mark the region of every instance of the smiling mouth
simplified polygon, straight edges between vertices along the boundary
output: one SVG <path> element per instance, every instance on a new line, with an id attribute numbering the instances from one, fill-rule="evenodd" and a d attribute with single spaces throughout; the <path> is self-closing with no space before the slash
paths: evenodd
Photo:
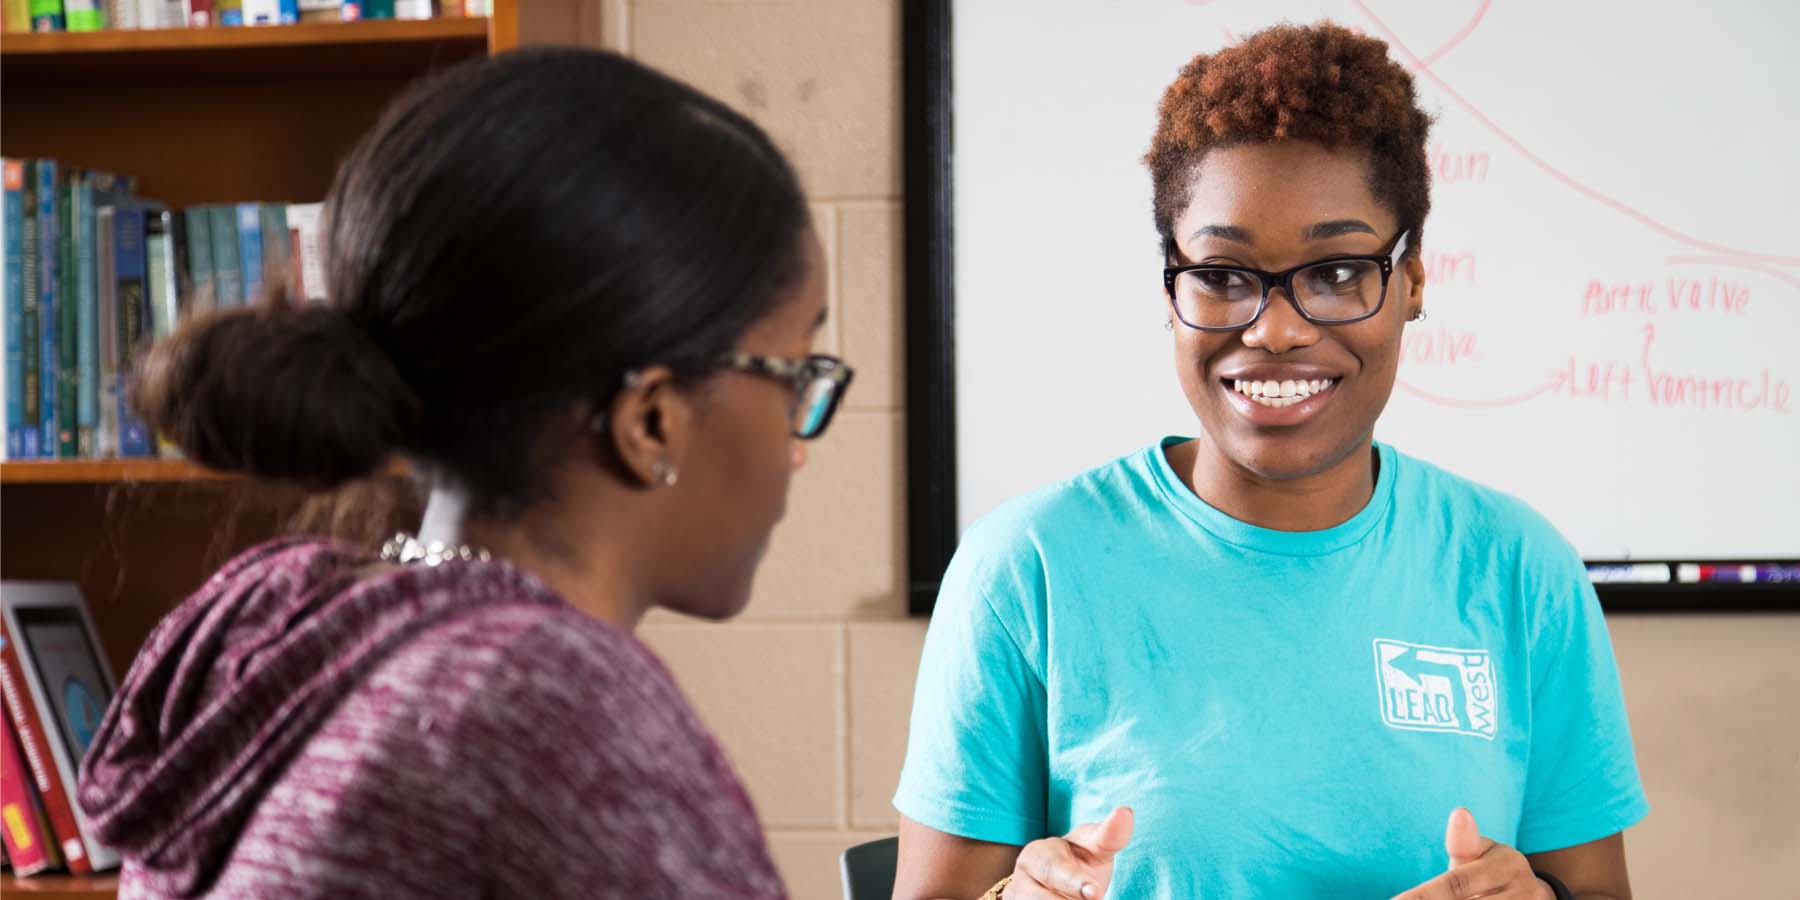
<path id="1" fill-rule="evenodd" d="M 1300 403 L 1335 386 L 1342 379 L 1336 378 L 1275 381 L 1273 380 L 1225 379 L 1224 384 L 1255 403 L 1270 408 L 1281 408 Z"/>

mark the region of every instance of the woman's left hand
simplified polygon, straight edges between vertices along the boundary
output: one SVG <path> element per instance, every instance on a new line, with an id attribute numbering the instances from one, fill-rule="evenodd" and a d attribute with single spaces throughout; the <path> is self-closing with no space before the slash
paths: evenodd
<path id="1" fill-rule="evenodd" d="M 1549 885 L 1536 877 L 1527 858 L 1517 850 L 1481 836 L 1472 815 L 1467 809 L 1459 808 L 1451 813 L 1445 840 L 1450 859 L 1450 868 L 1448 872 L 1396 896 L 1393 900 L 1470 900 L 1492 898 L 1499 900 L 1554 900 L 1555 896 Z"/>

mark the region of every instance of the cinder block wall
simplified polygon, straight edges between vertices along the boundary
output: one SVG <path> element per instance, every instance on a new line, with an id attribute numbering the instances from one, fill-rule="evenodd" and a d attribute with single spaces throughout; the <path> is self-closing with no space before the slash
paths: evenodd
<path id="1" fill-rule="evenodd" d="M 733 760 L 764 820 L 777 861 L 796 900 L 838 898 L 837 856 L 847 845 L 894 833 L 896 818 L 888 802 L 898 773 L 924 623 L 905 616 L 905 517 L 902 395 L 901 76 L 900 0 L 777 2 L 689 2 L 685 0 L 606 0 L 579 16 L 576 38 L 626 52 L 731 103 L 767 128 L 800 170 L 830 263 L 831 322 L 821 345 L 846 357 L 858 370 L 849 401 L 794 483 L 786 522 L 778 529 L 747 614 L 727 625 L 695 623 L 664 615 L 647 620 L 642 636 L 668 663 Z"/>

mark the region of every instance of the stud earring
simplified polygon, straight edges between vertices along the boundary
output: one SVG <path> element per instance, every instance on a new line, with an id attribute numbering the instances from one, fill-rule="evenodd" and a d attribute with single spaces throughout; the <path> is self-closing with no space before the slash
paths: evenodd
<path id="1" fill-rule="evenodd" d="M 1423 321 L 1428 317 L 1425 309 L 1421 307 L 1410 317 L 1409 321 Z"/>
<path id="2" fill-rule="evenodd" d="M 661 482 L 664 486 L 673 487 L 678 483 L 678 469 L 662 461 L 658 461 L 652 464 L 652 477 Z"/>

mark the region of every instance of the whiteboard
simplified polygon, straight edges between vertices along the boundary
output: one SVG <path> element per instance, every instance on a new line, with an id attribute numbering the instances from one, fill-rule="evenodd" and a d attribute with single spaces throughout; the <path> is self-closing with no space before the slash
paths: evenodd
<path id="1" fill-rule="evenodd" d="M 1520 497 L 1548 516 L 1587 558 L 1800 558 L 1800 143 L 1800 56 L 1792 49 L 1800 8 L 1787 0 L 1737 0 L 1709 4 L 1536 0 L 1128 0 L 1046 3 L 1023 0 L 962 0 L 953 6 L 955 340 L 958 521 L 963 528 L 1002 501 L 1198 425 L 1177 384 L 1146 170 L 1141 165 L 1162 90 L 1187 60 L 1274 22 L 1330 19 L 1388 40 L 1392 55 L 1414 71 L 1423 105 L 1432 114 L 1433 207 L 1427 229 L 1426 321 L 1409 325 L 1396 391 L 1376 430 L 1379 441 Z"/>

